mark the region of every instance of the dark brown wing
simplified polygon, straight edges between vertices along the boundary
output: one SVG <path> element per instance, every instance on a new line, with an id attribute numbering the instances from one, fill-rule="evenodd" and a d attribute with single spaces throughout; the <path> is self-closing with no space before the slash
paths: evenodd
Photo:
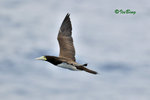
<path id="1" fill-rule="evenodd" d="M 71 22 L 69 16 L 71 15 L 67 14 L 60 28 L 59 33 L 57 38 L 59 43 L 60 48 L 60 52 L 59 56 L 62 57 L 68 58 L 74 61 L 75 61 L 75 51 L 73 43 L 72 33 L 72 29 Z"/>

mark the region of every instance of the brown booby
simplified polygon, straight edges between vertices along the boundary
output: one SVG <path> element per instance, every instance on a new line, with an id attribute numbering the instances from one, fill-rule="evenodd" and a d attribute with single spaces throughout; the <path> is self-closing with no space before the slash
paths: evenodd
<path id="1" fill-rule="evenodd" d="M 67 14 L 63 21 L 59 31 L 57 39 L 59 43 L 60 50 L 59 57 L 53 56 L 44 56 L 36 58 L 36 59 L 41 60 L 47 61 L 59 67 L 75 71 L 85 71 L 93 74 L 97 74 L 97 72 L 89 69 L 84 66 L 87 66 L 87 64 L 79 64 L 76 62 L 75 55 L 75 49 L 73 44 L 72 31 L 72 27 L 70 19 L 70 14 Z"/>

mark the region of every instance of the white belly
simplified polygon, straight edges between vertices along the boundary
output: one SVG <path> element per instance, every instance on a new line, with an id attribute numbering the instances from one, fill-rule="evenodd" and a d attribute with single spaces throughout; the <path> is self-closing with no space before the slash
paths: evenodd
<path id="1" fill-rule="evenodd" d="M 58 64 L 57 66 L 63 68 L 75 71 L 79 70 L 74 66 L 66 63 L 60 63 L 62 64 Z"/>

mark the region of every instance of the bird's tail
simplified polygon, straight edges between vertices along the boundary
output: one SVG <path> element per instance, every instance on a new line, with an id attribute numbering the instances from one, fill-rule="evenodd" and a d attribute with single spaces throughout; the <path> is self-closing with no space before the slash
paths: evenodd
<path id="1" fill-rule="evenodd" d="M 99 74 L 97 72 L 84 67 L 84 71 L 94 74 Z"/>
<path id="2" fill-rule="evenodd" d="M 89 69 L 82 66 L 77 66 L 77 69 L 86 71 L 87 72 L 93 74 L 99 74 L 97 72 Z"/>

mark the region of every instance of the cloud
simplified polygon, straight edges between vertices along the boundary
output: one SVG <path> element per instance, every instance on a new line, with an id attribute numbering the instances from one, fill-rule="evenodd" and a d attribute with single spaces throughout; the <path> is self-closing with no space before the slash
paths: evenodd
<path id="1" fill-rule="evenodd" d="M 147 1 L 142 1 L 143 3 L 136 1 L 128 3 L 128 1 L 121 2 L 119 1 L 107 3 L 109 1 L 79 1 L 71 1 L 67 2 L 47 0 L 37 0 L 39 1 L 29 0 L 24 1 L 14 0 L 12 1 L 4 0 L 0 2 L 0 7 L 1 11 L 0 18 L 0 77 L 0 97 L 4 100 L 34 100 L 32 99 L 41 100 L 41 99 L 46 100 L 52 99 L 57 100 L 64 100 L 69 99 L 76 100 L 80 100 L 84 99 L 89 100 L 96 100 L 100 99 L 105 100 L 142 100 L 149 100 L 149 71 L 149 45 L 150 41 L 148 31 L 149 33 L 149 18 L 146 12 L 149 7 Z M 96 76 L 81 71 L 75 72 L 59 68 L 48 63 L 33 60 L 35 57 L 47 54 L 58 56 L 59 48 L 56 37 L 57 37 L 58 31 L 64 16 L 67 12 L 71 13 L 71 19 L 73 27 L 73 34 L 77 60 L 82 63 L 87 63 L 89 68 L 97 70 L 100 74 Z M 116 15 L 114 12 L 117 6 L 121 9 L 130 8 L 138 12 L 134 15 Z"/>

